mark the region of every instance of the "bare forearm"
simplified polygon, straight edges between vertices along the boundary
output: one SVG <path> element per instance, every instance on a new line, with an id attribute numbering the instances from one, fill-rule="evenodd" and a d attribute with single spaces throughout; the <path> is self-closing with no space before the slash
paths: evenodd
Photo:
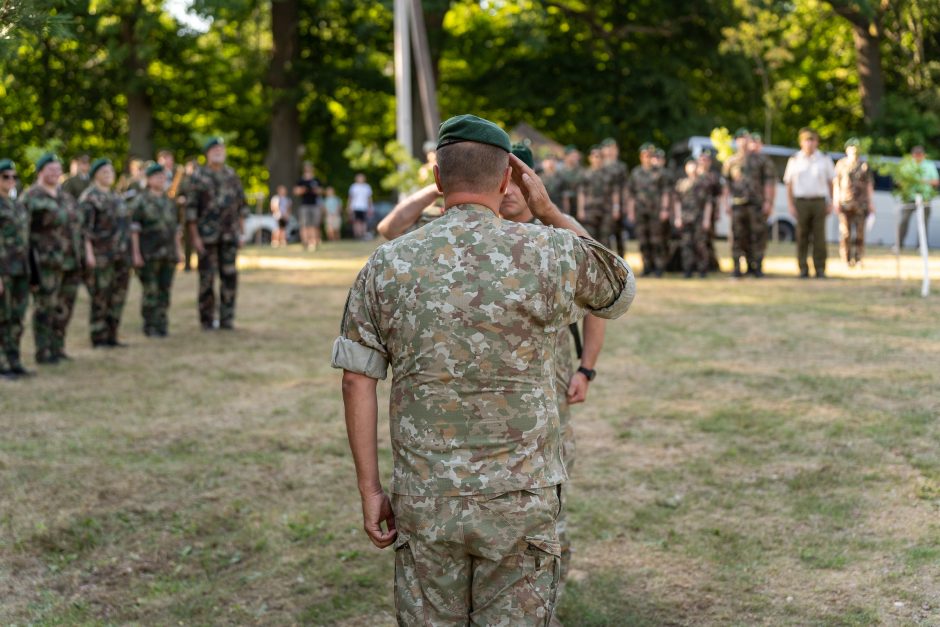
<path id="1" fill-rule="evenodd" d="M 589 314 L 584 319 L 584 330 L 583 347 L 581 361 L 581 366 L 590 369 L 594 369 L 596 364 L 604 342 L 606 326 L 605 320 Z"/>
<path id="2" fill-rule="evenodd" d="M 135 259 L 141 256 L 140 245 L 139 232 L 135 230 L 131 232 L 131 238 L 132 254 Z"/>
<path id="3" fill-rule="evenodd" d="M 379 472 L 377 452 L 377 398 L 376 393 L 377 381 L 367 376 L 344 370 L 342 389 L 348 438 L 355 466 L 358 486 L 361 494 L 373 494 L 382 490 Z"/>
<path id="4" fill-rule="evenodd" d="M 431 184 L 404 199 L 377 225 L 377 232 L 387 239 L 392 240 L 402 235 L 417 222 L 425 208 L 434 203 L 440 194 L 435 185 Z"/>
<path id="5" fill-rule="evenodd" d="M 570 230 L 580 237 L 590 237 L 590 235 L 578 221 L 572 217 L 563 213 L 553 204 L 554 211 L 539 219 L 545 224 L 557 228 Z"/>

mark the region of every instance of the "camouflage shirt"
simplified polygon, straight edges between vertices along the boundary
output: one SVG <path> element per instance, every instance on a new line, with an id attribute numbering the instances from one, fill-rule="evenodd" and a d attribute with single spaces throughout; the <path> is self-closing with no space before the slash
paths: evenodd
<path id="1" fill-rule="evenodd" d="M 847 158 L 842 158 L 835 166 L 835 174 L 840 191 L 840 202 L 842 206 L 866 210 L 870 209 L 868 190 L 872 179 L 869 164 L 857 159 L 853 163 Z"/>
<path id="2" fill-rule="evenodd" d="M 26 209 L 20 202 L 0 196 L 0 275 L 9 276 L 20 276 L 28 274 L 29 216 Z"/>
<path id="3" fill-rule="evenodd" d="M 201 167 L 196 170 L 190 179 L 185 193 L 187 201 L 186 222 L 196 222 L 199 235 L 205 243 L 230 242 L 238 241 L 241 228 L 240 223 L 249 213 L 242 184 L 234 170 L 228 166 L 223 166 L 222 170 L 216 171 L 208 167 Z"/>
<path id="4" fill-rule="evenodd" d="M 714 200 L 714 194 L 712 186 L 712 179 L 706 174 L 680 179 L 675 186 L 676 199 L 680 205 L 682 218 L 684 222 L 700 221 L 704 218 L 706 206 L 709 202 Z M 714 205 L 712 210 L 714 214 Z"/>
<path id="5" fill-rule="evenodd" d="M 662 200 L 667 191 L 667 178 L 662 168 L 657 167 L 645 168 L 637 165 L 631 172 L 628 182 L 628 189 L 635 202 L 635 209 L 638 214 L 647 213 L 658 213 L 662 208 Z"/>
<path id="6" fill-rule="evenodd" d="M 390 427 L 394 461 L 392 492 L 421 496 L 450 496 L 507 492 L 555 485 L 565 480 L 555 382 L 555 352 L 559 330 L 588 311 L 609 319 L 623 314 L 632 302 L 636 284 L 627 263 L 594 241 L 577 237 L 570 231 L 504 221 L 488 209 L 474 204 L 449 208 L 444 216 L 424 227 L 377 248 L 351 288 L 342 322 L 342 333 L 333 346 L 332 366 L 383 379 L 390 363 L 393 375 L 390 403 Z"/>
<path id="7" fill-rule="evenodd" d="M 732 205 L 749 205 L 762 207 L 764 200 L 764 186 L 769 182 L 775 181 L 776 173 L 771 160 L 760 154 L 750 153 L 746 155 L 736 153 L 725 162 L 722 169 L 723 176 L 727 179 L 732 199 Z"/>
<path id="8" fill-rule="evenodd" d="M 617 160 L 605 164 L 604 168 L 608 173 L 608 177 L 611 195 L 616 194 L 621 207 L 624 206 L 627 194 L 627 188 L 629 176 L 629 171 L 627 166 L 623 161 Z"/>
<path id="9" fill-rule="evenodd" d="M 72 270 L 81 265 L 83 247 L 80 230 L 76 238 L 75 225 L 81 221 L 73 197 L 60 190 L 57 196 L 53 197 L 44 189 L 38 185 L 32 185 L 23 196 L 23 203 L 30 215 L 30 248 L 37 263 L 45 267 L 62 270 Z"/>
<path id="10" fill-rule="evenodd" d="M 577 191 L 584 173 L 582 168 L 578 167 L 573 169 L 561 168 L 558 174 L 561 179 L 561 192 L 562 204 L 567 198 L 571 213 L 575 212 L 577 203 Z M 560 209 L 564 210 L 564 204 L 558 205 Z"/>
<path id="11" fill-rule="evenodd" d="M 602 213 L 610 210 L 611 200 L 611 173 L 606 168 L 602 167 L 597 169 L 585 169 L 578 188 L 579 192 L 584 194 L 584 208 L 587 213 Z"/>
<path id="12" fill-rule="evenodd" d="M 131 218 L 131 230 L 139 233 L 140 252 L 145 261 L 157 260 L 172 261 L 176 260 L 176 236 L 178 229 L 177 209 L 175 203 L 165 194 L 154 194 L 149 189 L 137 195 L 130 203 L 129 210 Z"/>
<path id="13" fill-rule="evenodd" d="M 552 174 L 546 174 L 542 175 L 541 179 L 545 187 L 550 199 L 558 208 L 563 209 L 564 180 L 559 172 Z"/>
<path id="14" fill-rule="evenodd" d="M 84 218 L 85 237 L 90 241 L 97 261 L 104 262 L 119 259 L 124 260 L 128 259 L 129 245 L 130 218 L 126 203 L 122 197 L 115 192 L 103 190 L 92 184 L 83 192 L 79 202 L 79 208 Z"/>

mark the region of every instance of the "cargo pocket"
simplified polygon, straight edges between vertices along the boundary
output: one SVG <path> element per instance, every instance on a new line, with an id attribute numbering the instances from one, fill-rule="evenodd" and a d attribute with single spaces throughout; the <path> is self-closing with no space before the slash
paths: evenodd
<path id="1" fill-rule="evenodd" d="M 537 598 L 541 600 L 545 609 L 545 620 L 547 625 L 554 608 L 561 569 L 561 547 L 558 541 L 528 535 L 525 539 L 526 545 L 524 552 L 524 557 L 526 565 L 526 577 L 532 591 Z"/>
<path id="2" fill-rule="evenodd" d="M 394 543 L 395 559 L 395 583 L 394 590 L 396 613 L 398 623 L 406 625 L 421 624 L 425 622 L 425 606 L 424 597 L 416 569 L 416 564 L 410 538 L 399 531 Z"/>

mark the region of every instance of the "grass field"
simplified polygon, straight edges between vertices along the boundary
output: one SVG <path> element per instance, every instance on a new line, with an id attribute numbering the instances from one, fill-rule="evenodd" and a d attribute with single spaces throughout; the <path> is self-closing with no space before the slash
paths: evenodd
<path id="1" fill-rule="evenodd" d="M 639 280 L 636 303 L 626 318 L 612 324 L 588 402 L 574 411 L 579 450 L 571 490 L 570 517 L 575 551 L 572 578 L 558 612 L 565 625 L 940 625 L 940 296 L 920 299 L 916 281 L 894 282 L 894 258 L 874 250 L 865 269 L 854 273 L 833 261 L 830 281 L 795 280 L 792 246 L 779 245 L 766 265 L 778 275 L 764 280 Z M 32 381 L 0 382 L 0 624 L 309 624 L 392 625 L 392 552 L 373 549 L 363 533 L 336 372 L 327 363 L 347 289 L 372 246 L 339 243 L 314 253 L 252 248 L 244 252 L 236 332 L 199 332 L 195 308 L 195 274 L 178 274 L 168 340 L 149 340 L 140 334 L 139 287 L 135 278 L 123 327 L 128 350 L 92 351 L 87 334 L 88 297 L 82 293 L 68 341 L 72 362 L 43 370 Z M 389 384 L 382 383 L 381 454 L 387 478 L 390 455 L 384 416 Z M 913 278 L 918 261 L 908 256 L 902 272 Z"/>

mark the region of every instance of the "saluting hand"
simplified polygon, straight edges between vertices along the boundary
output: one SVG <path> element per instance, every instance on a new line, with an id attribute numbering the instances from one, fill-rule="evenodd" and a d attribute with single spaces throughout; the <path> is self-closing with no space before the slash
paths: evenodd
<path id="1" fill-rule="evenodd" d="M 374 493 L 362 496 L 361 500 L 363 513 L 364 529 L 374 545 L 380 549 L 390 546 L 394 541 L 397 534 L 394 515 L 388 495 L 382 490 Z M 387 532 L 382 530 L 382 522 L 386 523 Z"/>
<path id="2" fill-rule="evenodd" d="M 530 210 L 535 217 L 545 222 L 545 218 L 559 211 L 549 198 L 546 188 L 535 172 L 524 163 L 516 155 L 510 154 L 509 159 L 512 179 L 517 185 L 524 196 Z"/>

